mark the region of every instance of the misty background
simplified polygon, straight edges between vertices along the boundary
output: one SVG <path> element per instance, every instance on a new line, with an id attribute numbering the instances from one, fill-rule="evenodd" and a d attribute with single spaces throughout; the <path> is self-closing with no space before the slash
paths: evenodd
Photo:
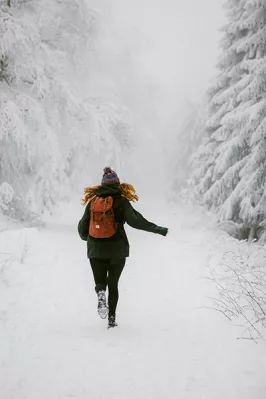
<path id="1" fill-rule="evenodd" d="M 169 193 L 183 184 L 187 177 L 188 169 L 182 158 L 191 155 L 194 140 L 185 137 L 193 131 L 184 131 L 184 124 L 191 123 L 197 124 L 209 83 L 215 72 L 215 65 L 219 48 L 219 29 L 223 22 L 224 15 L 220 1 L 210 1 L 186 3 L 179 1 L 141 1 L 128 2 L 117 0 L 111 2 L 91 0 L 82 1 L 70 0 L 66 3 L 59 3 L 54 0 L 25 2 L 19 0 L 12 2 L 1 0 L 0 19 L 2 34 L 0 42 L 1 67 L 0 84 L 1 88 L 0 109 L 3 122 L 0 133 L 2 166 L 1 172 L 1 211 L 14 219 L 26 220 L 47 211 L 52 212 L 55 205 L 74 196 L 81 196 L 85 186 L 99 184 L 104 166 L 111 165 L 119 174 L 121 181 L 131 182 L 136 188 L 140 195 L 158 194 L 158 183 L 162 194 Z"/>
<path id="2" fill-rule="evenodd" d="M 169 0 L 165 1 L 138 1 L 130 2 L 115 0 L 108 4 L 104 1 L 94 1 L 94 5 L 99 17 L 99 29 L 96 50 L 97 73 L 93 74 L 90 87 L 98 95 L 118 95 L 121 101 L 133 113 L 134 156 L 123 161 L 123 167 L 117 166 L 122 179 L 132 180 L 139 189 L 148 193 L 154 191 L 154 184 L 159 181 L 165 189 L 170 189 L 175 173 L 175 161 L 183 150 L 178 138 L 180 127 L 193 110 L 201 105 L 212 77 L 215 73 L 215 66 L 219 50 L 220 28 L 224 22 L 224 13 L 221 0 L 211 0 L 186 2 Z"/>
<path id="3" fill-rule="evenodd" d="M 266 48 L 264 4 L 245 0 L 241 3 L 206 0 L 202 2 L 160 1 L 128 2 L 117 0 L 110 2 L 91 0 L 60 2 L 53 0 L 11 1 L 1 0 L 0 23 L 2 31 L 0 42 L 0 110 L 2 123 L 0 127 L 0 212 L 16 220 L 38 219 L 43 212 L 50 212 L 62 202 L 81 195 L 85 186 L 99 184 L 104 166 L 108 165 L 118 172 L 121 181 L 132 183 L 141 197 L 152 196 L 177 199 L 182 196 L 216 213 L 218 222 L 229 221 L 235 225 L 235 237 L 266 240 L 265 221 L 265 178 L 264 101 L 265 93 L 264 64 Z"/>

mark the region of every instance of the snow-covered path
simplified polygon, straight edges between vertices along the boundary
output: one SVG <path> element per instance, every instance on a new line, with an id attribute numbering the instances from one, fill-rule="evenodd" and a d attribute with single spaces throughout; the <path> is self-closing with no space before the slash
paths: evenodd
<path id="1" fill-rule="evenodd" d="M 139 210 L 148 218 L 170 227 L 170 235 L 166 238 L 128 229 L 131 245 L 131 256 L 120 280 L 120 301 L 118 311 L 119 328 L 107 331 L 106 322 L 98 319 L 92 275 L 86 257 L 86 244 L 79 239 L 76 230 L 77 219 L 83 210 L 71 211 L 72 217 L 63 216 L 64 222 L 50 222 L 46 229 L 37 234 L 36 244 L 26 251 L 24 265 L 15 263 L 5 271 L 1 282 L 0 307 L 0 395 L 1 399 L 65 399 L 69 398 L 86 399 L 143 399 L 266 399 L 266 347 L 262 341 L 257 346 L 252 342 L 236 339 L 238 331 L 219 314 L 202 307 L 214 288 L 209 286 L 204 278 L 207 274 L 207 264 L 216 256 L 213 236 L 218 233 L 209 225 L 183 209 L 163 211 L 159 214 L 138 205 Z"/>

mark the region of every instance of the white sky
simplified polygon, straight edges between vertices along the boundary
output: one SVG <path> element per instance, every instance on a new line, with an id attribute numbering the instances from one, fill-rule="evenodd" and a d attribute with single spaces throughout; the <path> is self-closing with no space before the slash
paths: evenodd
<path id="1" fill-rule="evenodd" d="M 122 103 L 132 111 L 134 116 L 134 144 L 137 149 L 138 165 L 144 167 L 146 176 L 150 176 L 149 184 L 143 183 L 148 190 L 152 190 L 154 177 L 154 163 L 161 159 L 160 172 L 163 176 L 165 170 L 169 167 L 166 156 L 170 159 L 177 150 L 176 136 L 182 123 L 191 110 L 191 103 L 201 103 L 209 86 L 209 81 L 215 73 L 215 66 L 220 50 L 218 46 L 221 35 L 219 30 L 226 21 L 222 4 L 225 0 L 87 0 L 90 7 L 98 9 L 100 25 L 99 36 L 103 38 L 103 47 L 99 50 L 101 62 L 98 75 L 92 74 L 96 95 L 108 94 L 113 91 L 121 94 Z M 134 157 L 131 164 L 130 157 L 124 163 L 123 169 L 126 175 L 134 181 L 140 174 L 136 167 L 136 161 Z M 148 96 L 143 96 L 142 90 L 145 86 L 145 75 L 147 84 Z M 119 93 L 120 76 L 125 78 L 122 89 Z M 141 180 L 137 185 L 141 187 Z"/>
<path id="2" fill-rule="evenodd" d="M 112 0 L 112 4 L 118 25 L 123 29 L 133 27 L 143 32 L 148 36 L 152 46 L 142 58 L 143 67 L 147 72 L 160 80 L 166 88 L 178 90 L 181 98 L 198 99 L 203 95 L 208 85 L 208 81 L 214 72 L 214 68 L 219 52 L 218 45 L 221 35 L 218 31 L 225 21 L 224 12 L 222 8 L 223 0 Z"/>

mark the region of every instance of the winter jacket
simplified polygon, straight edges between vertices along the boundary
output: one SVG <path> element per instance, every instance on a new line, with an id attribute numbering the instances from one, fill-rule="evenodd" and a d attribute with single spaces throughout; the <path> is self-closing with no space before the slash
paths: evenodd
<path id="1" fill-rule="evenodd" d="M 118 224 L 118 229 L 114 236 L 104 239 L 97 239 L 89 236 L 90 210 L 90 203 L 87 204 L 84 214 L 78 224 L 78 231 L 82 240 L 87 241 L 87 254 L 88 258 L 123 258 L 129 256 L 129 242 L 124 227 L 125 222 L 133 228 L 166 236 L 168 229 L 157 225 L 146 220 L 140 213 L 135 210 L 127 199 L 121 196 L 121 192 L 119 185 L 113 184 L 108 185 L 104 185 L 99 188 L 96 193 L 97 196 L 102 197 L 113 196 L 113 206 L 115 219 Z"/>

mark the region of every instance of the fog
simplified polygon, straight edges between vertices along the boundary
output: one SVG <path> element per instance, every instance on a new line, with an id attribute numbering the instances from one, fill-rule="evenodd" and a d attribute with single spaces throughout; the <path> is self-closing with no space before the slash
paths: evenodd
<path id="1" fill-rule="evenodd" d="M 205 0 L 201 1 L 195 0 L 188 1 L 174 0 L 149 0 L 129 2 L 121 0 L 113 1 L 115 5 L 114 12 L 118 26 L 122 29 L 129 26 L 138 30 L 143 33 L 143 38 L 148 42 L 147 53 L 142 55 L 142 64 L 143 69 L 170 90 L 178 89 L 178 99 L 181 103 L 184 98 L 196 100 L 200 99 L 206 88 L 218 55 L 219 29 L 223 23 L 222 0 Z"/>
<path id="2" fill-rule="evenodd" d="M 165 161 L 174 156 L 173 140 L 176 136 L 191 103 L 201 103 L 212 77 L 215 73 L 215 66 L 219 52 L 220 29 L 224 23 L 225 18 L 222 6 L 222 0 L 192 0 L 187 2 L 179 0 L 136 0 L 131 2 L 123 0 L 95 0 L 90 4 L 97 9 L 97 17 L 99 21 L 98 40 L 96 51 L 95 72 L 90 83 L 90 90 L 97 95 L 117 95 L 124 106 L 130 110 L 133 122 L 132 127 L 134 155 L 123 160 L 123 168 L 117 166 L 125 175 L 138 180 L 139 173 L 144 167 L 146 175 L 153 174 L 155 164 L 160 164 L 160 174 L 168 173 L 169 164 Z"/>
<path id="3" fill-rule="evenodd" d="M 145 47 L 145 53 L 142 53 L 139 66 L 145 72 L 154 78 L 167 89 L 171 91 L 177 90 L 176 97 L 180 103 L 185 99 L 194 100 L 199 100 L 204 93 L 209 80 L 213 73 L 219 50 L 218 45 L 220 37 L 219 30 L 224 22 L 224 14 L 222 6 L 223 0 L 205 0 L 201 1 L 195 0 L 186 1 L 176 0 L 136 0 L 131 2 L 124 0 L 113 0 L 111 5 L 106 6 L 106 1 L 101 0 L 96 2 L 100 13 L 105 16 L 105 22 L 113 23 L 116 27 L 121 36 L 121 43 L 130 30 L 140 37 L 140 41 Z"/>

